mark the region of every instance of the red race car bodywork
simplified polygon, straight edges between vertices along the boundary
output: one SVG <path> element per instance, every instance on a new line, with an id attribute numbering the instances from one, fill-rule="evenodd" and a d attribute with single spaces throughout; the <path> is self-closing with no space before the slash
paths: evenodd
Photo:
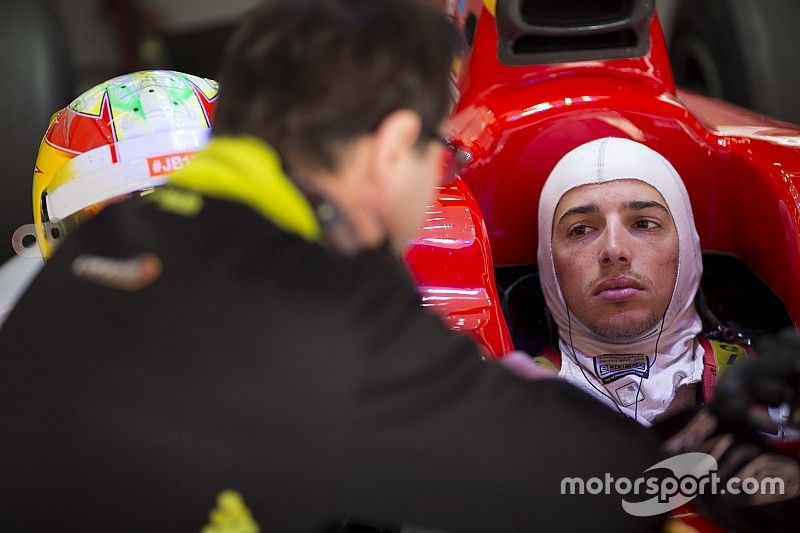
<path id="1" fill-rule="evenodd" d="M 575 147 L 600 137 L 626 137 L 650 146 L 671 161 L 684 180 L 692 202 L 706 267 L 703 289 L 717 300 L 717 310 L 733 321 L 760 331 L 776 331 L 785 325 L 800 324 L 800 128 L 719 101 L 676 89 L 662 31 L 651 0 L 636 1 L 634 9 L 649 10 L 639 29 L 643 50 L 635 54 L 635 45 L 623 46 L 620 56 L 572 48 L 581 38 L 572 38 L 562 17 L 554 30 L 567 45 L 562 61 L 552 49 L 560 39 L 537 39 L 507 26 L 510 17 L 496 9 L 524 9 L 522 0 L 441 2 L 456 23 L 464 29 L 471 47 L 456 77 L 458 100 L 448 125 L 451 136 L 474 155 L 453 187 L 443 189 L 422 235 L 407 254 L 410 266 L 421 286 L 424 302 L 441 312 L 452 329 L 470 331 L 496 357 L 510 351 L 509 329 L 500 310 L 499 295 L 517 283 L 503 283 L 507 268 L 517 272 L 509 281 L 519 281 L 520 268 L 535 275 L 538 200 L 544 182 L 558 160 Z M 673 513 L 683 524 L 704 531 L 717 530 L 689 508 Z M 542 62 L 517 60 L 515 52 L 523 56 L 538 44 L 543 47 Z M 749 301 L 744 286 L 761 283 L 760 301 Z M 773 307 L 759 324 L 747 324 L 747 318 L 763 312 L 762 304 Z M 588 29 L 586 42 L 603 43 Z M 575 25 L 593 26 L 591 17 L 585 17 Z M 720 257 L 733 259 L 735 263 L 716 261 Z M 727 309 L 738 298 L 738 310 Z M 502 290 L 495 291 L 495 274 Z M 752 307 L 750 316 L 740 309 Z"/>
<path id="2" fill-rule="evenodd" d="M 472 334 L 487 351 L 489 357 L 499 357 L 511 351 L 512 347 L 510 335 L 502 313 L 494 276 L 493 264 L 487 232 L 476 201 L 463 181 L 457 179 L 451 186 L 441 188 L 436 203 L 428 208 L 426 220 L 420 235 L 413 242 L 406 257 L 422 299 L 422 305 L 429 308 L 444 318 L 446 324 L 453 330 Z"/>
<path id="3" fill-rule="evenodd" d="M 645 27 L 647 48 L 640 54 L 622 58 L 574 59 L 558 62 L 556 52 L 546 55 L 547 62 L 533 63 L 501 61 L 516 44 L 510 43 L 494 10 L 496 2 L 484 2 L 468 52 L 458 77 L 458 101 L 448 127 L 453 137 L 474 154 L 472 162 L 462 173 L 463 182 L 441 192 L 439 206 L 449 206 L 436 215 L 463 214 L 468 210 L 475 229 L 472 247 L 436 246 L 435 228 L 465 229 L 461 222 L 428 224 L 424 236 L 407 256 L 417 279 L 424 286 L 471 291 L 475 294 L 451 292 L 452 300 L 435 300 L 453 327 L 472 331 L 495 356 L 509 352 L 508 331 L 499 311 L 491 266 L 534 265 L 536 257 L 538 197 L 546 177 L 563 154 L 583 143 L 605 136 L 625 137 L 647 144 L 669 159 L 684 179 L 691 198 L 703 250 L 733 256 L 780 298 L 782 325 L 800 323 L 800 191 L 800 129 L 713 99 L 676 90 L 661 27 L 649 1 L 650 10 Z M 450 7 L 455 21 L 463 25 L 480 2 L 462 2 Z M 482 236 L 484 223 L 492 251 Z M 512 0 L 500 6 L 519 3 Z"/>
<path id="4" fill-rule="evenodd" d="M 491 358 L 501 357 L 513 349 L 510 333 L 502 312 L 494 272 L 494 266 L 486 227 L 476 200 L 464 181 L 457 178 L 452 185 L 440 188 L 436 201 L 428 210 L 426 220 L 418 237 L 412 241 L 406 256 L 412 275 L 417 283 L 423 306 L 440 315 L 452 330 L 472 335 L 485 350 L 486 355 Z M 473 24 L 482 6 L 482 0 L 443 0 L 441 6 L 450 14 L 457 25 L 464 27 L 470 15 Z"/>

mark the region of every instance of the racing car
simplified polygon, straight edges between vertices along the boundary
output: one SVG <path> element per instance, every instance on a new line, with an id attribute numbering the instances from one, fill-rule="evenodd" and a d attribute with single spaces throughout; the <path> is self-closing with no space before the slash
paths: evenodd
<path id="1" fill-rule="evenodd" d="M 630 2 L 543 2 L 523 0 L 503 0 L 480 2 L 445 2 L 445 8 L 464 30 L 471 45 L 456 78 L 457 103 L 448 125 L 453 138 L 472 153 L 472 160 L 452 187 L 443 190 L 421 236 L 407 256 L 428 304 L 442 311 L 453 328 L 472 331 L 494 357 L 503 355 L 512 345 L 535 353 L 542 341 L 543 307 L 536 274 L 537 204 L 543 183 L 557 161 L 577 145 L 606 136 L 626 137 L 644 143 L 668 157 L 684 180 L 695 210 L 695 219 L 704 252 L 703 290 L 711 312 L 721 323 L 745 332 L 774 332 L 800 322 L 800 197 L 796 180 L 800 173 L 800 128 L 676 87 L 653 0 Z M 460 213 L 444 225 L 442 215 Z M 505 316 L 490 311 L 499 306 L 505 308 Z M 476 264 L 488 268 L 483 272 L 471 271 Z M 445 255 L 456 262 L 445 266 Z"/>
<path id="2" fill-rule="evenodd" d="M 406 257 L 422 289 L 423 303 L 441 312 L 452 329 L 471 332 L 486 348 L 490 357 L 501 357 L 514 348 L 536 354 L 549 340 L 544 301 L 539 288 L 536 260 L 538 198 L 547 177 L 559 159 L 577 146 L 601 137 L 622 137 L 641 142 L 664 155 L 682 176 L 694 207 L 694 215 L 703 250 L 704 274 L 701 286 L 708 318 L 724 333 L 750 337 L 800 324 L 800 128 L 675 86 L 665 40 L 653 0 L 592 2 L 524 0 L 444 1 L 442 6 L 463 30 L 469 48 L 454 77 L 455 107 L 447 126 L 453 139 L 473 156 L 452 187 L 443 189 L 420 239 L 416 241 Z M 701 531 L 714 531 L 715 527 L 690 511 L 673 515 Z"/>

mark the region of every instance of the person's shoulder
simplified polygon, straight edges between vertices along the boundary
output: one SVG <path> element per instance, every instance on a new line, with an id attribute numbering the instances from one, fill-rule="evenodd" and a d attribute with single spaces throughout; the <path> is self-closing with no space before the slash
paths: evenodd
<path id="1" fill-rule="evenodd" d="M 121 257 L 147 251 L 168 259 L 172 268 L 201 269 L 204 261 L 213 261 L 218 255 L 232 259 L 247 255 L 247 249 L 255 245 L 256 241 L 263 243 L 265 239 L 279 240 L 283 237 L 274 224 L 246 206 L 236 202 L 204 196 L 193 191 L 168 186 L 159 189 L 148 195 L 109 205 L 92 218 L 76 228 L 60 246 L 54 259 L 65 256 L 71 259 L 80 254 L 97 254 L 103 256 Z"/>
<path id="2" fill-rule="evenodd" d="M 284 230 L 248 207 L 233 202 L 205 197 L 178 189 L 164 188 L 151 197 L 110 206 L 69 236 L 52 260 L 50 277 L 72 276 L 73 264 L 82 254 L 104 258 L 134 258 L 143 253 L 156 255 L 164 266 L 158 284 L 163 299 L 176 300 L 193 293 L 190 287 L 202 285 L 204 295 L 214 295 L 214 313 L 228 312 L 235 307 L 238 315 L 271 316 L 277 320 L 280 313 L 301 318 L 308 328 L 326 329 L 335 324 L 352 335 L 354 341 L 375 339 L 376 345 L 384 345 L 390 339 L 415 339 L 420 346 L 426 338 L 434 345 L 452 335 L 437 317 L 422 309 L 419 295 L 401 258 L 386 246 L 352 256 L 344 255 Z"/>
<path id="3" fill-rule="evenodd" d="M 400 258 L 395 256 L 386 248 L 366 252 L 353 256 L 346 256 L 320 245 L 293 239 L 280 243 L 280 256 L 275 256 L 275 246 L 254 246 L 250 256 L 242 259 L 250 269 L 257 269 L 261 277 L 274 277 L 283 280 L 284 287 L 300 295 L 314 307 L 334 309 L 341 318 L 366 324 L 427 315 L 420 306 L 420 300 L 413 282 Z"/>

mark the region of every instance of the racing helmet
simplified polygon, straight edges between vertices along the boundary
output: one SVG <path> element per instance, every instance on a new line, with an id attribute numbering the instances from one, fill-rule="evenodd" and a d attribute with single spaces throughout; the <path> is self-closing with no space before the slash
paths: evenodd
<path id="1" fill-rule="evenodd" d="M 18 255 L 39 255 L 48 260 L 59 239 L 80 223 L 110 203 L 138 194 L 146 194 L 166 182 L 169 174 L 183 167 L 193 155 L 207 143 L 219 90 L 216 81 L 175 71 L 151 70 L 122 75 L 91 88 L 53 116 L 40 146 L 34 171 L 32 196 L 34 223 L 18 228 L 12 240 Z"/>

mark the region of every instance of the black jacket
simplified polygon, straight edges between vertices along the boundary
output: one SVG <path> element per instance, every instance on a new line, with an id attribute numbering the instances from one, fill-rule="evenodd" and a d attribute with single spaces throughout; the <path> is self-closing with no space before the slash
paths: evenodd
<path id="1" fill-rule="evenodd" d="M 348 259 L 283 231 L 254 211 L 237 203 L 206 198 L 199 213 L 186 218 L 147 202 L 130 202 L 109 208 L 69 237 L 37 278 L 0 333 L 0 506 L 0 531 L 198 531 L 206 522 L 220 490 L 237 490 L 263 531 L 309 531 L 351 519 L 381 524 L 415 524 L 455 531 L 643 530 L 657 526 L 663 518 L 643 519 L 625 515 L 618 496 L 561 496 L 561 479 L 566 476 L 636 476 L 659 460 L 658 442 L 651 432 L 609 410 L 572 386 L 555 380 L 528 383 L 483 360 L 470 339 L 449 332 L 438 319 L 421 309 L 414 288 L 401 263 L 385 251 Z M 73 274 L 76 257 L 127 258 L 148 252 L 160 258 L 164 270 L 152 283 L 138 290 L 123 290 Z"/>

